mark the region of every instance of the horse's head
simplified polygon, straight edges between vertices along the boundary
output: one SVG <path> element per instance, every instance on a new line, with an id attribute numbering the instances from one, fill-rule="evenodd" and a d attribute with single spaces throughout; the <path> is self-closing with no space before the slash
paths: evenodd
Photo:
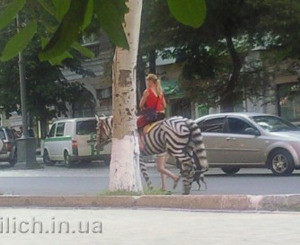
<path id="1" fill-rule="evenodd" d="M 97 139 L 96 148 L 100 150 L 101 149 L 102 149 L 104 145 L 105 145 L 111 141 L 112 133 L 112 116 L 108 117 L 103 116 L 99 117 L 96 114 L 95 116 L 97 120 Z"/>

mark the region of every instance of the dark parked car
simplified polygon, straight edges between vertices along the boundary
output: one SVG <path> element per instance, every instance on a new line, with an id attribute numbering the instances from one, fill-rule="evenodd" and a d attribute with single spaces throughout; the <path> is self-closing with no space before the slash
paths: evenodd
<path id="1" fill-rule="evenodd" d="M 16 140 L 15 139 L 14 134 L 12 130 L 6 127 L 0 127 L 0 162 L 9 162 L 10 164 L 10 166 L 14 166 L 17 160 Z"/>
<path id="2" fill-rule="evenodd" d="M 279 117 L 271 115 L 259 113 L 221 113 L 219 114 L 213 114 L 201 117 L 195 120 L 201 129 L 208 156 L 208 160 L 210 167 L 220 167 L 226 174 L 234 174 L 241 168 L 257 167 L 268 168 L 276 175 L 290 175 L 294 169 L 300 169 L 300 128 L 289 122 Z"/>

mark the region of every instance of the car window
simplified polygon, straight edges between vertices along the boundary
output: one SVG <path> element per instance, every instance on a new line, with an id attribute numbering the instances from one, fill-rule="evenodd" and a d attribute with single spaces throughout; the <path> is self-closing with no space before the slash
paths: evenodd
<path id="1" fill-rule="evenodd" d="M 202 132 L 219 132 L 219 133 L 223 132 L 224 118 L 216 118 L 212 119 L 209 119 L 202 122 L 200 122 L 199 126 Z"/>
<path id="2" fill-rule="evenodd" d="M 250 128 L 254 128 L 251 125 L 244 121 L 240 119 L 236 118 L 229 118 L 227 119 L 228 125 L 228 131 L 229 133 L 240 134 L 247 134 L 245 130 L 245 129 Z"/>
<path id="3" fill-rule="evenodd" d="M 57 137 L 65 135 L 64 134 L 65 123 L 59 123 L 57 124 L 56 135 Z"/>
<path id="4" fill-rule="evenodd" d="M 288 121 L 284 120 L 281 118 L 273 116 L 254 116 L 253 119 L 256 123 L 264 129 L 264 130 L 272 132 L 287 131 L 299 131 L 300 129 L 300 128 L 294 125 Z"/>
<path id="5" fill-rule="evenodd" d="M 74 123 L 70 122 L 66 122 L 65 127 L 65 136 L 71 136 L 73 131 L 73 127 Z"/>
<path id="6" fill-rule="evenodd" d="M 86 121 L 80 121 L 76 123 L 76 134 L 79 135 L 88 135 L 92 133 L 96 134 L 96 130 L 97 122 L 96 120 L 88 120 Z"/>
<path id="7" fill-rule="evenodd" d="M 9 140 L 14 140 L 15 139 L 13 131 L 9 129 L 6 129 L 6 130 Z"/>
<path id="8" fill-rule="evenodd" d="M 49 137 L 54 137 L 55 130 L 56 126 L 56 124 L 53 124 L 49 132 Z"/>
<path id="9" fill-rule="evenodd" d="M 3 129 L 0 129 L 0 139 L 6 139 L 5 133 L 4 133 Z"/>

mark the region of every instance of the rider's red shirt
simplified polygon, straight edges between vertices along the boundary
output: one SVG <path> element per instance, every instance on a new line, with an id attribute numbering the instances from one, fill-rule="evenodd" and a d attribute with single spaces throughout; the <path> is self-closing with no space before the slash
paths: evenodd
<path id="1" fill-rule="evenodd" d="M 163 101 L 164 95 L 162 92 L 162 96 L 158 97 L 156 96 L 152 90 L 153 89 L 147 89 L 148 95 L 146 102 L 146 108 L 156 108 L 156 111 L 159 112 L 164 111 Z"/>

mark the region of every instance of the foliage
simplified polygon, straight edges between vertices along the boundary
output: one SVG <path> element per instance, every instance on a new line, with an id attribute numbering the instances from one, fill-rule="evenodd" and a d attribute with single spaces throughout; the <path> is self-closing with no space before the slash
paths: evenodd
<path id="1" fill-rule="evenodd" d="M 62 74 L 59 66 L 52 66 L 47 62 L 43 62 L 39 61 L 38 54 L 39 49 L 38 40 L 34 39 L 24 53 L 24 58 L 27 62 L 25 64 L 25 73 L 27 85 L 27 102 L 30 113 L 38 119 L 47 120 L 66 114 L 67 110 L 67 103 L 72 104 L 78 97 L 83 88 L 81 84 L 77 83 L 70 83 L 66 81 Z M 15 58 L 7 62 L 0 64 L 0 87 L 1 91 L 0 98 L 0 103 L 4 108 L 8 117 L 10 112 L 20 110 L 19 85 L 18 60 Z M 71 64 L 79 61 L 73 60 L 75 61 L 69 61 L 70 65 L 75 69 Z M 83 72 L 80 68 L 79 72 Z"/>
<path id="2" fill-rule="evenodd" d="M 1 61 L 6 61 L 16 56 L 18 53 L 23 51 L 24 49 L 29 43 L 33 37 L 37 30 L 37 25 L 36 21 L 33 21 L 29 23 L 23 29 L 14 36 L 11 38 L 10 42 L 6 45 L 4 51 L 3 49 L 3 54 L 1 58 Z"/>
<path id="3" fill-rule="evenodd" d="M 27 5 L 33 8 L 37 11 L 45 11 L 58 22 L 56 25 L 50 24 L 42 19 L 38 22 L 38 26 L 29 23 L 35 23 L 36 18 L 33 16 L 33 22 L 27 20 L 28 27 L 24 29 L 29 29 L 31 34 L 40 27 L 47 30 L 47 36 L 44 37 L 49 40 L 43 45 L 43 49 L 40 55 L 40 60 L 52 60 L 52 63 L 57 63 L 70 56 L 68 50 L 73 47 L 78 39 L 78 34 L 80 34 L 89 26 L 95 14 L 99 21 L 101 27 L 106 33 L 112 42 L 121 47 L 127 49 L 129 48 L 126 36 L 123 29 L 124 17 L 128 10 L 126 3 L 127 0 L 87 0 L 88 1 L 76 0 L 60 1 L 54 0 L 50 1 L 42 0 L 15 0 L 7 4 L 6 8 L 1 12 L 0 17 L 1 28 L 3 28 L 11 22 L 18 13 Z M 188 0 L 184 1 L 172 0 L 168 0 L 168 5 L 173 15 L 180 21 L 187 25 L 195 27 L 199 27 L 202 23 L 205 17 L 205 4 L 204 0 Z M 13 38 L 16 40 L 26 40 L 23 46 L 12 49 L 5 48 L 2 54 L 2 60 L 7 60 L 14 57 L 17 53 L 23 50 L 33 36 L 20 32 Z M 6 45 L 11 48 L 13 40 L 10 40 Z M 2 3 L 7 2 L 3 0 Z"/>
<path id="4" fill-rule="evenodd" d="M 98 194 L 101 196 L 139 196 L 142 194 L 140 193 L 131 191 L 121 190 L 118 190 L 114 191 L 103 191 L 105 192 Z"/>
<path id="5" fill-rule="evenodd" d="M 155 188 L 151 189 L 146 189 L 144 194 L 147 195 L 172 195 L 172 191 L 159 189 L 160 188 Z"/>
<path id="6" fill-rule="evenodd" d="M 267 78 L 269 74 L 267 73 L 258 80 L 254 77 L 266 68 L 263 64 L 250 73 L 241 74 L 247 64 L 245 59 L 252 49 L 277 49 L 277 58 L 273 55 L 271 59 L 275 62 L 279 62 L 289 57 L 300 57 L 298 41 L 300 34 L 299 30 L 300 2 L 296 0 L 273 0 L 245 0 L 239 1 L 229 0 L 209 0 L 207 4 L 206 20 L 200 28 L 194 29 L 174 21 L 172 17 L 166 13 L 166 7 L 158 1 L 153 1 L 146 3 L 144 11 L 144 25 L 141 38 L 144 55 L 153 50 L 163 50 L 163 57 L 175 57 L 178 63 L 182 63 L 182 70 L 180 78 L 181 88 L 186 92 L 186 96 L 200 103 L 210 106 L 222 105 L 224 109 L 233 110 L 233 104 L 247 96 L 258 96 L 257 92 L 247 85 L 251 85 L 257 88 L 263 88 L 269 82 Z M 242 89 L 247 89 L 246 93 L 241 93 Z M 260 79 L 265 79 L 263 83 Z"/>
<path id="7" fill-rule="evenodd" d="M 286 54 L 280 57 L 283 59 L 290 57 L 300 59 L 300 49 L 299 44 L 300 34 L 299 30 L 300 24 L 300 2 L 297 0 L 289 0 L 285 1 L 281 0 L 263 0 L 263 6 L 265 10 L 265 14 L 261 16 L 261 20 L 259 24 L 258 28 L 260 32 L 265 34 L 262 40 L 262 44 L 272 48 L 280 48 L 282 53 Z M 258 4 L 260 2 L 257 0 Z"/>
<path id="8" fill-rule="evenodd" d="M 27 92 L 27 106 L 32 117 L 35 117 L 45 123 L 46 121 L 58 116 L 65 115 L 68 109 L 66 104 L 72 104 L 76 99 L 83 88 L 81 84 L 77 83 L 70 83 L 66 81 L 61 72 L 61 66 L 53 66 L 48 62 L 41 62 L 38 57 L 38 54 L 41 50 L 42 37 L 46 31 L 40 27 L 25 50 L 23 51 Z M 0 103 L 3 107 L 8 118 L 10 112 L 15 111 L 20 111 L 20 87 L 18 65 L 18 58 L 13 58 L 8 61 L 0 63 Z M 69 58 L 63 61 L 62 65 L 67 67 L 75 72 L 84 76 L 92 74 L 81 67 L 82 56 L 75 50 L 70 53 L 75 58 Z M 5 45 L 12 36 L 16 36 L 16 25 L 12 23 L 0 32 L 0 52 L 4 50 Z M 25 10 L 20 17 L 23 19 L 31 18 L 31 16 L 39 14 L 42 20 L 44 18 L 51 22 L 50 16 L 45 16 L 45 12 L 36 13 L 34 8 Z M 22 41 L 16 42 L 22 44 Z M 13 42 L 9 42 L 11 45 Z"/>
<path id="9" fill-rule="evenodd" d="M 182 0 L 167 0 L 170 11 L 175 18 L 180 22 L 186 25 L 191 26 L 195 28 L 197 28 L 201 26 L 205 18 L 206 10 L 206 5 L 204 0 L 185 1 L 184 4 Z"/>
<path id="10" fill-rule="evenodd" d="M 97 18 L 101 27 L 109 37 L 113 43 L 124 48 L 128 48 L 127 40 L 123 28 L 124 16 L 127 11 L 126 0 L 87 0 L 89 1 L 73 0 L 60 1 L 54 0 L 50 1 L 44 0 L 16 0 L 12 1 L 2 0 L 0 6 L 2 10 L 0 13 L 0 29 L 10 29 L 14 18 L 18 14 L 21 21 L 21 31 L 15 34 L 10 39 L 3 47 L 1 61 L 11 60 L 30 43 L 30 40 L 40 40 L 34 43 L 39 47 L 34 51 L 38 51 L 40 59 L 49 61 L 52 65 L 61 64 L 64 59 L 66 64 L 69 64 L 75 50 L 88 57 L 92 57 L 91 52 L 80 45 L 78 41 L 84 30 L 89 31 L 89 27 L 93 19 Z M 205 16 L 205 4 L 204 0 L 188 0 L 184 2 L 176 0 L 163 1 L 164 6 L 168 6 L 175 17 L 186 24 L 196 27 L 201 25 Z M 64 113 L 65 109 L 60 105 L 60 112 Z M 26 17 L 23 16 L 26 11 Z M 45 96 L 49 99 L 49 95 Z"/>

